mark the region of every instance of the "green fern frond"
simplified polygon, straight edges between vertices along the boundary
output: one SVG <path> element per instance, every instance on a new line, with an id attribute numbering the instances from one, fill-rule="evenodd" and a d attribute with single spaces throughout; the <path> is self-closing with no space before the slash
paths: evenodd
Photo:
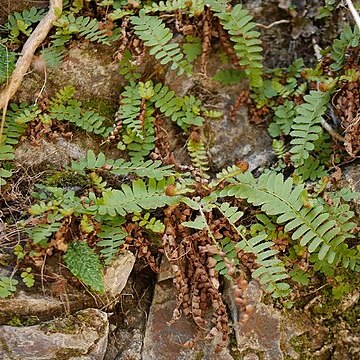
<path id="1" fill-rule="evenodd" d="M 5 82 L 7 81 L 7 80 L 11 75 L 15 67 L 16 54 L 8 50 L 5 46 L 0 43 L 0 85 Z"/>
<path id="2" fill-rule="evenodd" d="M 61 46 L 52 46 L 45 48 L 41 53 L 46 64 L 49 68 L 55 68 L 59 67 L 65 55 L 65 47 Z"/>
<path id="3" fill-rule="evenodd" d="M 269 134 L 273 137 L 277 137 L 281 135 L 289 135 L 294 120 L 296 115 L 295 106 L 294 102 L 289 100 L 285 100 L 284 104 L 277 107 L 275 111 L 275 115 L 273 120 L 270 124 L 268 128 Z"/>
<path id="4" fill-rule="evenodd" d="M 209 178 L 209 174 L 208 176 L 207 172 L 209 169 L 209 161 L 206 149 L 204 142 L 200 139 L 195 139 L 194 137 L 190 136 L 187 146 L 188 151 L 191 158 L 192 164 L 194 168 L 199 170 L 202 177 L 207 178 Z"/>
<path id="5" fill-rule="evenodd" d="M 173 179 L 157 181 L 150 178 L 148 183 L 146 183 L 140 179 L 133 181 L 131 187 L 125 184 L 121 186 L 121 190 L 106 190 L 103 194 L 102 198 L 98 199 L 99 213 L 101 215 L 107 214 L 111 216 L 115 216 L 118 214 L 122 216 L 126 215 L 128 213 L 140 212 L 144 209 L 145 210 L 160 208 L 166 205 L 174 205 L 179 201 L 178 197 L 172 197 L 165 195 L 165 190 L 167 186 L 173 184 Z"/>
<path id="6" fill-rule="evenodd" d="M 132 217 L 132 221 L 137 222 L 139 225 L 141 227 L 151 231 L 154 233 L 163 234 L 165 230 L 165 226 L 161 220 L 157 219 L 154 217 L 148 212 L 143 215 L 139 213 L 134 213 L 134 216 Z"/>
<path id="7" fill-rule="evenodd" d="M 49 113 L 48 115 L 51 119 L 55 119 L 61 121 L 67 121 L 74 124 L 83 130 L 107 137 L 111 130 L 112 129 L 105 125 L 106 121 L 105 117 L 93 111 L 85 110 L 81 108 L 81 102 L 73 98 L 76 90 L 71 86 L 66 86 L 58 92 L 50 101 Z"/>
<path id="8" fill-rule="evenodd" d="M 244 236 L 236 246 L 237 249 L 255 255 L 255 263 L 259 266 L 252 274 L 253 277 L 259 280 L 262 285 L 266 286 L 265 290 L 275 298 L 288 295 L 290 291 L 290 287 L 288 284 L 281 281 L 289 277 L 287 273 L 284 265 L 281 260 L 275 257 L 278 251 L 271 249 L 275 244 L 271 241 L 266 241 L 267 237 L 267 233 L 262 233 L 250 239 L 245 238 Z"/>
<path id="9" fill-rule="evenodd" d="M 192 96 L 177 97 L 174 91 L 170 90 L 166 85 L 159 83 L 154 86 L 155 95 L 150 100 L 160 112 L 178 124 L 185 132 L 189 126 L 202 126 L 203 122 L 203 119 L 200 115 L 201 101 Z"/>
<path id="10" fill-rule="evenodd" d="M 32 30 L 31 26 L 39 22 L 43 18 L 46 11 L 45 9 L 32 7 L 21 12 L 15 12 L 9 15 L 8 20 L 3 27 L 8 33 L 8 39 L 11 43 L 14 42 L 18 42 L 18 37 L 22 34 L 29 36 Z"/>
<path id="11" fill-rule="evenodd" d="M 81 16 L 77 17 L 70 13 L 71 14 L 63 14 L 59 19 L 54 22 L 54 24 L 57 28 L 56 34 L 51 37 L 53 38 L 52 43 L 55 46 L 63 45 L 72 38 L 71 36 L 76 34 L 83 37 L 88 40 L 94 42 L 105 44 L 109 45 L 109 40 L 105 30 L 99 29 L 99 24 L 97 20 L 89 17 L 85 17 Z"/>
<path id="12" fill-rule="evenodd" d="M 111 172 L 116 175 L 126 175 L 132 173 L 140 177 L 145 177 L 152 178 L 158 181 L 171 176 L 174 175 L 173 166 L 171 165 L 163 165 L 161 161 L 159 160 L 154 161 L 150 160 L 143 162 L 126 162 L 122 159 L 119 159 L 114 162 Z"/>
<path id="13" fill-rule="evenodd" d="M 137 136 L 143 139 L 143 123 L 139 120 L 139 116 L 141 101 L 142 97 L 140 96 L 138 86 L 134 83 L 130 83 L 130 85 L 126 86 L 124 90 L 121 94 L 121 104 L 117 113 L 116 114 L 116 118 L 122 121 L 122 124 L 132 131 Z"/>
<path id="14" fill-rule="evenodd" d="M 15 104 L 11 104 L 8 110 L 6 115 L 6 119 L 3 131 L 2 143 L 0 145 L 0 186 L 6 185 L 6 179 L 11 177 L 12 173 L 11 169 L 6 167 L 4 162 L 13 160 L 15 156 L 14 153 L 14 146 L 18 143 L 21 136 L 26 128 L 26 124 L 22 123 L 16 123 L 15 118 L 26 110 L 27 104 L 24 103 L 19 106 Z"/>
<path id="15" fill-rule="evenodd" d="M 278 159 L 283 159 L 286 152 L 284 141 L 280 140 L 273 139 L 272 144 L 272 148 L 274 152 Z"/>
<path id="16" fill-rule="evenodd" d="M 171 69 L 174 70 L 178 69 L 178 75 L 181 75 L 184 71 L 189 72 L 191 65 L 184 59 L 184 55 L 180 52 L 180 48 L 179 44 L 170 42 L 173 36 L 170 30 L 166 28 L 161 19 L 155 16 L 146 15 L 146 10 L 140 10 L 139 16 L 131 16 L 131 22 L 134 26 L 135 34 L 144 42 L 145 46 L 150 48 L 149 55 L 154 55 L 156 59 L 160 61 L 161 64 L 165 65 L 171 63 Z"/>
<path id="17" fill-rule="evenodd" d="M 310 94 L 304 97 L 305 102 L 297 108 L 297 115 L 292 125 L 292 130 L 290 134 L 292 138 L 291 144 L 292 146 L 291 150 L 292 156 L 291 158 L 294 163 L 295 167 L 301 166 L 309 156 L 311 151 L 314 150 L 314 146 L 313 142 L 319 138 L 319 135 L 322 131 L 321 125 L 322 117 L 326 110 L 326 106 L 330 98 L 330 94 L 319 91 L 311 91 Z"/>
<path id="18" fill-rule="evenodd" d="M 331 54 L 334 62 L 331 66 L 332 69 L 336 71 L 340 70 L 342 68 L 346 53 L 347 48 L 353 47 L 357 47 L 360 42 L 360 31 L 358 27 L 359 26 L 355 26 L 353 31 L 349 25 L 345 25 L 344 29 L 340 35 L 339 39 L 336 39 L 333 44 Z"/>
<path id="19" fill-rule="evenodd" d="M 249 79 L 250 85 L 254 87 L 261 87 L 263 82 L 262 79 L 262 74 L 263 60 L 260 33 L 254 30 L 256 24 L 252 21 L 252 17 L 248 10 L 244 9 L 240 4 L 234 6 L 231 11 L 228 11 L 226 6 L 220 6 L 213 1 L 209 2 L 216 15 L 220 20 L 220 22 L 224 28 L 229 34 L 231 40 L 235 43 L 234 48 L 239 60 L 239 64 L 245 67 L 245 72 Z"/>
<path id="20" fill-rule="evenodd" d="M 141 137 L 136 135 L 129 129 L 131 133 L 127 135 L 127 139 L 124 134 L 123 139 L 124 143 L 127 144 L 127 149 L 132 161 L 137 163 L 143 161 L 146 156 L 148 156 L 155 147 L 155 142 L 156 138 L 155 133 L 155 118 L 153 115 L 155 109 L 149 102 L 144 113 L 143 128 L 143 132 Z"/>
<path id="21" fill-rule="evenodd" d="M 162 165 L 162 161 L 158 160 L 154 161 L 150 160 L 143 162 L 128 162 L 123 159 L 111 160 L 113 159 L 106 159 L 104 154 L 100 153 L 96 156 L 92 150 L 88 150 L 86 157 L 78 161 L 73 161 L 70 168 L 75 171 L 82 172 L 86 170 L 94 171 L 100 169 L 105 169 L 115 175 L 126 176 L 130 174 L 134 174 L 140 177 L 146 177 L 158 180 L 174 175 L 173 166 L 171 165 Z"/>
<path id="22" fill-rule="evenodd" d="M 88 243 L 73 241 L 70 245 L 67 251 L 63 257 L 64 261 L 70 272 L 93 290 L 100 293 L 104 291 L 102 271 L 102 267 L 99 260 L 98 256 L 93 252 L 95 251 L 86 244 Z"/>
<path id="23" fill-rule="evenodd" d="M 236 222 L 243 216 L 243 212 L 226 202 L 221 204 L 218 209 L 238 234 L 240 238 L 239 242 L 234 246 L 230 241 L 224 251 L 231 254 L 233 259 L 237 258 L 237 252 L 240 250 L 255 256 L 255 262 L 259 267 L 251 274 L 254 278 L 259 279 L 260 283 L 265 286 L 266 291 L 271 294 L 274 298 L 287 295 L 289 292 L 289 285 L 280 281 L 288 277 L 283 262 L 276 257 L 277 251 L 272 249 L 274 243 L 269 240 L 265 241 L 268 237 L 266 233 L 262 233 L 249 239 L 247 237 L 246 230 L 243 225 L 237 226 Z"/>
<path id="24" fill-rule="evenodd" d="M 304 181 L 309 180 L 315 181 L 315 180 L 323 178 L 324 176 L 328 176 L 328 172 L 325 170 L 325 166 L 321 163 L 320 159 L 317 158 L 311 155 L 303 162 L 303 164 L 294 170 L 294 176 L 300 178 Z"/>
<path id="25" fill-rule="evenodd" d="M 138 68 L 132 61 L 133 57 L 130 51 L 129 50 L 125 50 L 120 61 L 119 62 L 119 74 L 123 76 L 126 80 L 135 82 L 137 80 L 141 78 L 141 73 L 137 72 Z"/>
<path id="26" fill-rule="evenodd" d="M 12 295 L 16 290 L 16 286 L 18 285 L 18 281 L 15 279 L 5 276 L 1 276 L 0 279 L 0 298 L 6 298 Z"/>
<path id="27" fill-rule="evenodd" d="M 228 166 L 228 167 L 221 170 L 221 172 L 218 172 L 216 175 L 216 180 L 214 180 L 210 183 L 210 187 L 214 187 L 226 180 L 230 179 L 244 172 L 244 170 L 240 168 L 240 167 L 236 165 L 231 165 L 233 166 Z"/>
<path id="28" fill-rule="evenodd" d="M 28 229 L 27 232 L 29 237 L 33 242 L 34 244 L 38 244 L 42 246 L 45 246 L 50 236 L 51 236 L 60 229 L 60 228 L 62 224 L 59 222 L 54 222 L 52 223 L 40 224 L 36 227 L 31 229 Z"/>
<path id="29" fill-rule="evenodd" d="M 220 196 L 233 196 L 245 199 L 250 203 L 256 206 L 261 206 L 261 210 L 270 216 L 277 216 L 277 222 L 280 224 L 285 224 L 284 231 L 288 232 L 292 232 L 292 239 L 300 241 L 301 246 L 307 246 L 309 253 L 316 253 L 319 260 L 336 264 L 341 262 L 343 266 L 354 269 L 356 265 L 356 259 L 351 258 L 351 252 L 345 242 L 346 239 L 353 237 L 346 227 L 343 232 L 339 227 L 338 221 L 331 218 L 330 214 L 324 210 L 324 206 L 317 204 L 310 206 L 306 203 L 304 204 L 302 195 L 304 191 L 304 185 L 300 184 L 293 188 L 293 180 L 290 178 L 285 181 L 282 174 L 268 173 L 261 175 L 257 182 L 254 178 L 251 173 L 247 173 L 237 176 L 234 184 L 220 191 Z M 352 229 L 353 224 L 346 223 Z"/>
<path id="30" fill-rule="evenodd" d="M 225 238 L 220 240 L 218 243 L 219 250 L 226 254 L 223 256 L 216 254 L 212 256 L 217 262 L 217 263 L 214 268 L 214 270 L 218 272 L 219 274 L 224 276 L 229 277 L 228 272 L 229 267 L 228 266 L 227 262 L 234 264 L 232 265 L 236 267 L 239 263 L 238 256 L 237 258 L 238 251 L 235 246 L 235 244 L 230 238 L 226 237 Z M 226 263 L 224 259 L 225 257 L 227 261 Z"/>
<path id="31" fill-rule="evenodd" d="M 104 256 L 105 260 L 105 264 L 109 264 L 113 259 L 119 250 L 120 247 L 124 244 L 127 234 L 121 226 L 125 223 L 125 219 L 121 217 L 116 217 L 111 219 L 111 221 L 106 221 L 101 224 L 100 231 L 96 234 L 101 239 L 96 245 L 101 248 L 100 253 Z"/>
<path id="32" fill-rule="evenodd" d="M 169 13 L 170 12 L 174 12 L 178 10 L 185 10 L 189 7 L 186 4 L 187 0 L 168 0 L 166 1 L 159 1 L 158 3 L 152 2 L 152 4 L 144 6 L 144 11 L 145 9 L 146 13 L 152 12 L 165 12 Z"/>

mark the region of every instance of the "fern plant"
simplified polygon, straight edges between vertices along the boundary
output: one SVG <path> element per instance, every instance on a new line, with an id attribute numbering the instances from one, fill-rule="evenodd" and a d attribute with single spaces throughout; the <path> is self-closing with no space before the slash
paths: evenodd
<path id="1" fill-rule="evenodd" d="M 326 110 L 326 106 L 329 100 L 330 96 L 329 92 L 324 93 L 320 91 L 311 91 L 310 94 L 304 97 L 305 103 L 299 106 L 297 110 L 297 115 L 294 120 L 290 134 L 292 138 L 291 144 L 292 146 L 291 150 L 292 156 L 291 158 L 295 166 L 297 167 L 303 164 L 305 160 L 309 157 L 310 153 L 314 148 L 313 142 L 318 139 L 322 130 L 321 125 L 321 121 L 323 120 L 323 116 Z"/>
<path id="2" fill-rule="evenodd" d="M 18 285 L 18 281 L 16 279 L 5 276 L 1 276 L 0 279 L 0 298 L 6 298 L 13 294 L 16 290 L 16 286 Z"/>
<path id="3" fill-rule="evenodd" d="M 0 85 L 5 82 L 7 81 L 15 67 L 15 61 L 16 57 L 15 53 L 8 50 L 5 46 L 1 44 L 1 40 L 0 42 Z"/>
<path id="4" fill-rule="evenodd" d="M 97 200 L 99 215 L 103 215 L 107 214 L 111 216 L 115 216 L 118 214 L 122 216 L 126 215 L 128 213 L 140 212 L 144 209 L 147 210 L 162 207 L 166 205 L 173 205 L 179 202 L 179 198 L 176 196 L 172 197 L 165 195 L 165 188 L 175 182 L 171 177 L 167 180 L 163 179 L 158 182 L 151 178 L 147 184 L 140 179 L 134 181 L 131 187 L 125 184 L 121 186 L 121 189 L 117 190 L 107 190 L 102 194 L 102 198 Z"/>
<path id="5" fill-rule="evenodd" d="M 283 105 L 278 106 L 275 111 L 275 115 L 273 119 L 268 128 L 269 134 L 273 137 L 277 137 L 281 135 L 289 135 L 296 115 L 295 106 L 294 101 L 286 100 Z"/>
<path id="6" fill-rule="evenodd" d="M 105 264 L 109 264 L 114 258 L 116 254 L 124 243 L 125 238 L 127 234 L 121 226 L 125 223 L 125 219 L 121 217 L 117 217 L 113 218 L 109 218 L 107 221 L 103 218 L 100 219 L 102 222 L 100 230 L 97 235 L 101 240 L 96 243 L 96 246 L 101 248 L 100 253 L 104 256 L 105 260 Z"/>
<path id="7" fill-rule="evenodd" d="M 9 15 L 8 20 L 1 28 L 7 32 L 7 36 L 6 40 L 10 42 L 15 44 L 20 42 L 19 37 L 22 34 L 26 36 L 29 36 L 32 30 L 32 25 L 38 23 L 44 16 L 46 10 L 41 8 L 32 7 L 21 12 L 15 12 Z"/>
<path id="8" fill-rule="evenodd" d="M 149 55 L 154 55 L 156 59 L 160 61 L 161 64 L 165 65 L 171 63 L 170 69 L 174 70 L 178 70 L 178 75 L 180 75 L 184 72 L 190 72 L 190 64 L 184 59 L 184 55 L 181 53 L 179 44 L 170 42 L 173 36 L 169 29 L 165 27 L 165 26 L 161 19 L 155 16 L 148 16 L 143 8 L 139 13 L 139 16 L 131 16 L 131 22 L 134 26 L 135 34 L 144 42 L 145 46 L 150 48 Z"/>
<path id="9" fill-rule="evenodd" d="M 300 241 L 300 245 L 307 246 L 309 253 L 316 253 L 317 258 L 321 261 L 326 261 L 330 264 L 336 264 L 341 263 L 345 267 L 349 267 L 353 269 L 356 267 L 356 257 L 354 258 L 345 241 L 347 239 L 352 237 L 350 230 L 354 228 L 355 224 L 348 223 L 349 228 L 342 230 L 340 229 L 336 220 L 330 216 L 329 212 L 324 211 L 324 206 L 315 203 L 312 207 L 303 202 L 304 185 L 300 184 L 293 188 L 293 182 L 291 178 L 284 181 L 283 174 L 269 173 L 261 175 L 257 182 L 250 172 L 237 176 L 234 184 L 220 191 L 220 196 L 233 196 L 246 199 L 249 202 L 256 206 L 260 206 L 262 211 L 271 216 L 277 216 L 277 222 L 281 224 L 285 224 L 285 231 L 289 232 L 293 231 L 292 238 Z"/>
<path id="10" fill-rule="evenodd" d="M 71 169 L 78 172 L 83 172 L 86 170 L 92 171 L 97 170 L 107 170 L 115 175 L 121 176 L 125 176 L 132 174 L 142 177 L 154 178 L 156 180 L 161 180 L 166 177 L 174 176 L 174 172 L 171 165 L 162 165 L 161 161 L 156 161 L 148 160 L 144 162 L 128 162 L 123 159 L 112 160 L 110 159 L 106 159 L 104 154 L 102 153 L 95 155 L 92 150 L 88 150 L 86 157 L 78 161 L 73 161 L 71 165 Z"/>
<path id="11" fill-rule="evenodd" d="M 187 146 L 188 151 L 191 158 L 192 164 L 195 169 L 199 170 L 200 174 L 203 178 L 209 178 L 209 175 L 207 173 L 209 169 L 209 162 L 207 152 L 204 143 L 199 135 L 196 132 L 195 135 L 190 136 Z"/>
<path id="12" fill-rule="evenodd" d="M 263 62 L 261 42 L 259 32 L 254 30 L 255 24 L 252 20 L 252 16 L 250 15 L 248 10 L 244 9 L 240 4 L 234 6 L 231 11 L 228 11 L 226 6 L 217 1 L 211 1 L 208 2 L 224 28 L 229 34 L 231 39 L 235 44 L 234 49 L 239 59 L 239 64 L 245 68 L 245 72 L 249 79 L 250 86 L 257 87 L 262 87 L 262 72 Z"/>
<path id="13" fill-rule="evenodd" d="M 5 185 L 6 183 L 6 179 L 10 177 L 12 173 L 11 167 L 6 165 L 6 162 L 14 159 L 14 146 L 18 143 L 21 136 L 25 130 L 26 126 L 24 123 L 17 124 L 15 120 L 22 112 L 26 110 L 27 105 L 24 103 L 19 106 L 12 104 L 8 110 L 6 115 L 6 119 L 3 133 L 2 142 L 0 145 L 0 186 Z"/>
<path id="14" fill-rule="evenodd" d="M 93 290 L 100 293 L 104 291 L 102 272 L 102 266 L 97 255 L 94 252 L 85 242 L 74 241 L 70 245 L 67 251 L 63 257 L 66 265 L 72 274 L 82 281 Z"/>
<path id="15" fill-rule="evenodd" d="M 343 30 L 340 35 L 339 39 L 336 39 L 333 44 L 331 54 L 334 62 L 331 66 L 333 70 L 339 70 L 342 68 L 346 53 L 347 48 L 353 47 L 353 48 L 358 46 L 360 42 L 360 31 L 358 27 L 359 26 L 355 26 L 353 31 L 349 25 L 345 25 Z"/>
<path id="16" fill-rule="evenodd" d="M 106 121 L 105 117 L 93 111 L 85 110 L 81 107 L 82 103 L 79 101 L 74 99 L 75 89 L 71 86 L 65 86 L 51 99 L 47 117 L 61 121 L 67 121 L 74 124 L 80 128 L 88 132 L 92 132 L 98 135 L 101 135 L 106 138 L 112 129 L 105 125 Z"/>
<path id="17" fill-rule="evenodd" d="M 194 98 L 194 96 L 188 96 L 180 97 L 176 96 L 175 92 L 171 90 L 165 85 L 159 83 L 154 86 L 155 95 L 151 97 L 150 101 L 154 103 L 155 107 L 162 113 L 180 126 L 185 132 L 190 125 L 201 126 L 203 123 L 203 119 L 200 114 L 201 101 Z"/>

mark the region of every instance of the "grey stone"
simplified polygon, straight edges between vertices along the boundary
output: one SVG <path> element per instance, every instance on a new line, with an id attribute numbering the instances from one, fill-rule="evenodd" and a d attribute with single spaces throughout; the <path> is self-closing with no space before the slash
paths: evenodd
<path id="1" fill-rule="evenodd" d="M 208 138 L 210 145 L 209 151 L 211 156 L 212 165 L 218 170 L 227 166 L 232 165 L 239 161 L 245 161 L 249 163 L 249 169 L 252 170 L 264 166 L 270 162 L 274 156 L 271 146 L 271 140 L 264 127 L 251 124 L 245 107 L 240 108 L 234 122 L 225 116 L 222 120 L 214 121 L 209 123 Z"/>
<path id="2" fill-rule="evenodd" d="M 176 292 L 172 280 L 169 275 L 169 269 L 165 262 L 161 265 L 160 274 L 164 271 L 166 275 L 158 277 L 166 280 L 156 282 L 152 304 L 150 310 L 144 338 L 142 353 L 142 359 L 151 360 L 193 360 L 197 359 L 216 360 L 234 360 L 226 347 L 220 352 L 215 352 L 216 337 L 212 342 L 196 340 L 206 337 L 206 333 L 197 327 L 195 323 L 183 316 L 179 319 L 173 322 L 171 321 L 174 309 L 176 308 Z M 186 346 L 185 343 L 194 341 L 191 346 Z"/>
<path id="3" fill-rule="evenodd" d="M 135 256 L 130 252 L 125 252 L 125 253 L 118 255 L 116 259 L 105 269 L 104 276 L 104 280 L 105 296 L 110 302 L 114 302 L 121 294 L 127 283 L 130 274 L 132 270 L 135 263 Z"/>
<path id="4" fill-rule="evenodd" d="M 22 327 L 2 326 L 0 338 L 0 358 L 3 360 L 53 360 L 57 359 L 68 360 L 103 360 L 106 349 L 108 336 L 109 326 L 106 313 L 96 309 L 86 309 L 66 318 L 57 319 L 38 325 L 26 327 Z"/>

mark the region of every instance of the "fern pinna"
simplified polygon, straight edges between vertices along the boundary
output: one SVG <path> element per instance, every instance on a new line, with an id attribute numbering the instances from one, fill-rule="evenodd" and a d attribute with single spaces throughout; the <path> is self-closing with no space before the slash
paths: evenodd
<path id="1" fill-rule="evenodd" d="M 231 40 L 235 43 L 234 48 L 236 53 L 239 58 L 239 64 L 245 68 L 245 72 L 249 79 L 250 85 L 254 87 L 261 87 L 263 82 L 262 79 L 262 74 L 263 60 L 260 33 L 254 30 L 256 24 L 252 21 L 252 17 L 248 10 L 244 9 L 240 4 L 236 5 L 229 11 L 227 6 L 218 1 L 210 0 L 208 2 L 224 28 L 229 34 Z"/>
<path id="2" fill-rule="evenodd" d="M 139 11 L 139 16 L 131 16 L 131 22 L 134 26 L 135 33 L 140 39 L 144 41 L 145 46 L 150 47 L 149 54 L 154 55 L 157 60 L 160 60 L 160 63 L 164 65 L 171 63 L 171 69 L 174 70 L 178 69 L 178 75 L 180 75 L 184 72 L 190 72 L 190 64 L 184 59 L 184 55 L 181 53 L 179 44 L 170 42 L 173 36 L 171 32 L 164 24 L 159 17 L 146 15 L 146 11 L 143 9 Z"/>
<path id="3" fill-rule="evenodd" d="M 27 110 L 27 104 L 23 104 L 19 106 L 15 104 L 11 104 L 7 112 L 6 116 L 6 120 L 3 132 L 2 141 L 0 144 L 0 186 L 5 185 L 6 183 L 6 179 L 12 175 L 12 170 L 10 166 L 7 166 L 6 162 L 15 159 L 14 150 L 14 146 L 18 143 L 21 136 L 25 130 L 27 126 L 25 123 L 20 123 L 16 122 L 16 118 L 20 116 L 23 112 Z"/>
<path id="4" fill-rule="evenodd" d="M 292 155 L 291 159 L 296 167 L 302 165 L 309 156 L 311 151 L 314 150 L 314 146 L 313 142 L 318 139 L 322 130 L 321 123 L 326 110 L 326 106 L 330 98 L 330 94 L 319 91 L 311 91 L 310 94 L 304 96 L 305 102 L 297 108 L 297 115 L 293 121 L 292 128 L 290 135 L 292 138 L 291 144 L 292 146 L 291 151 Z"/>
<path id="5" fill-rule="evenodd" d="M 286 225 L 284 229 L 287 232 L 292 232 L 292 238 L 300 242 L 300 245 L 306 246 L 309 253 L 316 253 L 316 256 L 319 261 L 325 261 L 331 264 L 336 264 L 340 263 L 345 267 L 356 269 L 357 265 L 358 257 L 353 251 L 349 249 L 345 240 L 352 237 L 351 231 L 356 225 L 353 223 L 347 223 L 347 228 L 343 228 L 339 227 L 338 219 L 325 210 L 323 205 L 315 202 L 312 206 L 303 202 L 304 184 L 293 186 L 293 180 L 290 178 L 284 180 L 283 175 L 270 172 L 262 175 L 256 181 L 251 173 L 247 172 L 236 177 L 232 184 L 221 191 L 219 196 L 233 196 L 245 199 L 250 203 L 256 206 L 261 206 L 262 211 L 271 216 L 277 216 L 277 223 Z"/>

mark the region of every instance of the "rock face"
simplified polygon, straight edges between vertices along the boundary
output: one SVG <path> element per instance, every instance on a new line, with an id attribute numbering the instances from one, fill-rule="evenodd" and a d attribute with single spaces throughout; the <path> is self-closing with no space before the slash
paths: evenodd
<path id="1" fill-rule="evenodd" d="M 105 295 L 108 300 L 113 301 L 117 299 L 121 294 L 127 283 L 130 274 L 132 270 L 135 263 L 135 256 L 131 252 L 127 252 L 120 255 L 106 268 L 103 279 L 104 281 Z"/>
<path id="2" fill-rule="evenodd" d="M 0 338 L 0 358 L 3 360 L 53 360 L 57 359 L 66 360 L 103 360 L 106 349 L 109 329 L 107 314 L 97 309 L 86 309 L 66 318 L 58 319 L 39 325 L 27 327 L 20 327 L 2 326 Z"/>
<path id="3" fill-rule="evenodd" d="M 93 298 L 76 290 L 75 292 L 67 290 L 66 298 L 49 296 L 33 292 L 18 291 L 12 298 L 0 299 L 0 324 L 4 324 L 14 319 L 14 318 L 25 321 L 30 318 L 43 320 L 47 320 L 61 315 L 67 311 L 74 312 L 94 305 L 94 301 Z"/>
<path id="4" fill-rule="evenodd" d="M 209 149 L 213 165 L 217 171 L 227 166 L 232 165 L 238 161 L 247 161 L 249 164 L 249 169 L 253 170 L 270 162 L 274 155 L 271 146 L 271 140 L 264 127 L 255 125 L 250 123 L 246 108 L 242 107 L 239 111 L 233 123 L 226 115 L 222 120 L 214 121 L 209 124 L 208 139 L 211 145 Z"/>
<path id="5" fill-rule="evenodd" d="M 240 353 L 245 358 L 249 360 L 280 360 L 286 358 L 297 359 L 297 355 L 289 344 L 290 340 L 296 333 L 282 313 L 271 305 L 267 305 L 261 302 L 262 292 L 257 282 L 253 280 L 249 284 L 247 292 L 249 303 L 253 304 L 256 309 L 247 322 L 239 325 L 239 336 L 237 346 Z"/>
<path id="6" fill-rule="evenodd" d="M 198 340 L 205 337 L 206 333 L 200 331 L 193 321 L 189 320 L 183 316 L 174 322 L 170 324 L 176 304 L 176 294 L 172 279 L 172 274 L 168 271 L 168 267 L 163 263 L 160 272 L 160 276 L 156 285 L 146 328 L 142 351 L 142 359 L 151 360 L 196 360 L 200 359 L 213 360 L 231 360 L 233 359 L 226 347 L 220 353 L 215 351 L 215 347 L 213 343 Z M 186 342 L 194 342 L 189 346 L 184 345 Z"/>

